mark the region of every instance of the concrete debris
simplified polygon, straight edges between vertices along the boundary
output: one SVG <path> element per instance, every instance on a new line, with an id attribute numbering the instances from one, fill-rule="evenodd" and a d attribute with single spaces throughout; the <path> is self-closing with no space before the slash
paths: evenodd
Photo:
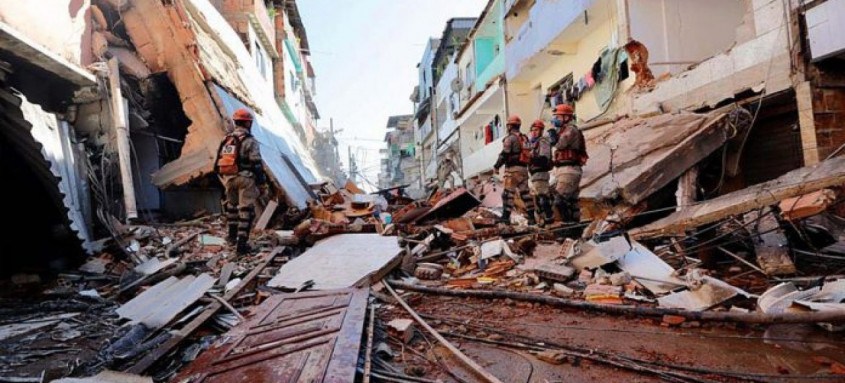
<path id="1" fill-rule="evenodd" d="M 7 2 L 0 13 L 0 152 L 5 159 L 20 197 L 34 197 L 33 210 L 12 228 L 0 291 L 0 381 L 116 382 L 189 381 L 365 381 L 522 381 L 565 362 L 567 380 L 582 360 L 614 368 L 609 380 L 634 381 L 641 372 L 666 381 L 784 380 L 775 374 L 707 370 L 659 352 L 639 359 L 630 343 L 581 348 L 587 341 L 612 342 L 602 325 L 614 320 L 613 331 L 648 325 L 657 338 L 683 335 L 694 344 L 702 322 L 817 323 L 830 330 L 844 328 L 845 280 L 838 265 L 845 260 L 844 158 L 842 69 L 828 64 L 844 50 L 828 29 L 841 24 L 830 0 L 795 10 L 773 1 L 729 2 L 701 13 L 701 25 L 654 24 L 648 2 L 622 2 L 490 1 L 479 19 L 451 19 L 441 40 L 431 40 L 419 69 L 424 83 L 413 92 L 414 114 L 390 117 L 377 192 L 350 151 L 349 177 L 341 171 L 335 127 L 318 128 L 311 52 L 297 1 L 101 0 L 38 8 L 28 2 Z M 555 148 L 555 168 L 581 166 L 577 197 L 552 191 L 553 217 L 533 225 L 532 199 L 545 214 L 550 201 L 540 190 L 549 179 L 530 161 L 532 196 L 521 195 L 503 214 L 503 180 L 490 169 L 505 132 L 504 112 L 546 118 L 565 103 L 578 110 L 571 121 L 584 135 L 587 163 L 561 161 Z M 220 139 L 234 128 L 230 117 L 238 108 L 250 111 L 268 182 L 251 211 L 251 242 L 234 250 L 225 217 L 234 213 L 217 205 L 221 185 L 213 174 Z M 791 362 L 769 369 L 799 380 L 830 377 L 797 375 L 812 368 Z M 723 325 L 700 333 L 730 344 L 732 327 Z M 470 356 L 492 360 L 512 348 L 546 363 L 510 354 L 506 367 Z M 841 360 L 815 359 L 833 374 L 845 370 Z M 600 41 L 604 31 L 626 30 L 622 41 Z M 810 339 L 784 343 L 822 353 Z M 698 9 L 694 1 L 670 9 L 679 15 Z M 28 229 L 44 241 L 21 241 L 17 236 Z M 87 251 L 87 259 L 51 255 L 68 247 L 68 255 Z M 665 44 L 693 47 L 685 58 Z M 765 360 L 786 360 L 787 353 L 775 350 Z M 544 332 L 541 342 L 516 332 Z M 429 294 L 453 295 L 442 305 Z M 488 70 L 463 70 L 489 60 Z M 817 46 L 837 45 L 819 57 Z M 515 173 L 508 172 L 504 183 L 511 188 Z M 360 348 L 366 322 L 368 347 Z M 464 371 L 446 367 L 459 359 Z M 659 327 L 683 327 L 689 335 Z M 624 358 L 607 349 L 631 351 Z"/>
<path id="2" fill-rule="evenodd" d="M 414 323 L 413 319 L 395 319 L 387 323 L 387 326 L 398 334 L 405 344 L 409 344 L 413 338 L 415 330 Z"/>
<path id="3" fill-rule="evenodd" d="M 153 379 L 150 377 L 141 376 L 113 371 L 103 371 L 94 376 L 86 378 L 65 378 L 52 381 L 58 383 L 153 383 Z"/>
<path id="4" fill-rule="evenodd" d="M 825 282 L 821 285 L 801 290 L 792 282 L 785 282 L 773 287 L 762 294 L 758 301 L 759 310 L 766 313 L 780 313 L 790 311 L 812 311 L 845 310 L 845 278 Z"/>
<path id="5" fill-rule="evenodd" d="M 321 290 L 352 287 L 361 284 L 369 285 L 371 281 L 377 281 L 398 262 L 401 250 L 395 238 L 381 236 L 377 234 L 343 234 L 330 237 L 318 243 L 300 256 L 284 265 L 275 277 L 267 283 L 269 287 L 295 289 L 307 281 L 313 281 L 315 289 Z"/>
<path id="6" fill-rule="evenodd" d="M 750 296 L 750 294 L 740 289 L 729 284 L 709 276 L 705 275 L 698 270 L 695 270 L 687 275 L 687 283 L 688 289 L 680 292 L 674 292 L 657 299 L 660 306 L 668 308 L 680 308 L 693 311 L 707 310 L 738 295 Z"/>

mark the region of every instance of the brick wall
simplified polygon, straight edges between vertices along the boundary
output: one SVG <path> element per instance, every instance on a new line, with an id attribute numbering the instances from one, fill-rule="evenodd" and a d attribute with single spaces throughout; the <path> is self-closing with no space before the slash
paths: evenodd
<path id="1" fill-rule="evenodd" d="M 812 95 L 812 99 L 814 119 L 816 131 L 816 139 L 819 150 L 819 155 L 822 160 L 841 145 L 845 144 L 845 87 L 820 87 L 813 88 Z"/>

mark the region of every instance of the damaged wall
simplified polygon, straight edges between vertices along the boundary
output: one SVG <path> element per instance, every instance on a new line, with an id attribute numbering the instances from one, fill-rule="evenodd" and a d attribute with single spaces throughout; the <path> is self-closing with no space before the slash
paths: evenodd
<path id="1" fill-rule="evenodd" d="M 151 0 L 139 0 L 132 3 L 132 7 L 123 11 L 127 31 L 138 52 L 154 73 L 166 73 L 178 92 L 186 115 L 191 121 L 180 158 L 165 165 L 153 178 L 156 184 L 163 187 L 182 184 L 210 172 L 220 139 L 229 128 L 227 122 L 233 105 L 248 107 L 256 112 L 256 125 L 252 131 L 261 144 L 262 154 L 271 174 L 296 204 L 304 206 L 302 182 L 315 183 L 319 175 L 312 160 L 276 103 L 272 78 L 265 78 L 254 65 L 253 59 L 238 35 L 208 0 L 191 0 L 175 1 L 167 5 Z"/>
<path id="2" fill-rule="evenodd" d="M 744 27 L 737 28 L 739 41 L 745 38 L 742 31 L 752 31 L 754 38 L 739 43 L 730 49 L 698 64 L 693 68 L 656 84 L 652 91 L 633 95 L 632 108 L 636 115 L 660 110 L 671 111 L 682 109 L 696 109 L 709 106 L 714 106 L 725 100 L 734 98 L 737 94 L 750 90 L 759 92 L 764 89 L 768 95 L 791 87 L 791 63 L 789 51 L 789 41 L 790 35 L 788 17 L 780 0 L 753 0 L 744 19 Z M 753 21 L 753 30 L 749 25 Z"/>
<path id="3" fill-rule="evenodd" d="M 154 175 L 154 182 L 162 187 L 174 184 L 181 184 L 212 170 L 212 164 L 218 144 L 226 130 L 225 121 L 206 86 L 206 80 L 196 64 L 199 60 L 194 36 L 184 23 L 184 17 L 174 5 L 166 6 L 157 1 L 141 0 L 132 3 L 131 7 L 123 12 L 126 29 L 138 53 L 154 73 L 165 72 L 178 90 L 185 114 L 192 121 L 179 159 L 166 165 Z"/>
<path id="4" fill-rule="evenodd" d="M 92 23 L 89 16 L 90 10 L 90 0 L 38 0 L 38 6 L 33 6 L 32 1 L 10 0 L 0 0 L 0 21 L 5 22 L 25 35 L 32 40 L 62 57 L 70 62 L 84 67 L 95 61 L 91 51 L 91 43 Z"/>
<path id="5" fill-rule="evenodd" d="M 649 65 L 658 77 L 662 73 L 667 72 L 675 74 L 684 70 L 691 64 L 695 64 L 729 48 L 735 43 L 737 33 L 736 29 L 742 22 L 748 0 L 709 0 L 705 2 L 698 0 L 633 0 L 628 3 L 631 33 L 632 38 L 644 44 L 649 50 Z"/>

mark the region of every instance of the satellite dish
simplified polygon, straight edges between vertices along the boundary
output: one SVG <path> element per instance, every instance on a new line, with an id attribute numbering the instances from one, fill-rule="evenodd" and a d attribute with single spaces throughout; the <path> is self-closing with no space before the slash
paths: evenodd
<path id="1" fill-rule="evenodd" d="M 451 85 L 451 90 L 454 92 L 459 92 L 461 91 L 463 87 L 463 83 L 460 78 L 456 78 L 454 79 L 453 79 L 450 85 Z"/>

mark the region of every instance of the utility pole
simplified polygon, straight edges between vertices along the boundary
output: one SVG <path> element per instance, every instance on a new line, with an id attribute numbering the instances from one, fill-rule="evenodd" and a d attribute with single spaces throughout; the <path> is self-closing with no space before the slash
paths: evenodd
<path id="1" fill-rule="evenodd" d="M 352 146 L 347 146 L 348 150 L 349 176 L 353 183 L 357 184 L 357 165 L 355 161 L 355 158 L 352 152 Z"/>

